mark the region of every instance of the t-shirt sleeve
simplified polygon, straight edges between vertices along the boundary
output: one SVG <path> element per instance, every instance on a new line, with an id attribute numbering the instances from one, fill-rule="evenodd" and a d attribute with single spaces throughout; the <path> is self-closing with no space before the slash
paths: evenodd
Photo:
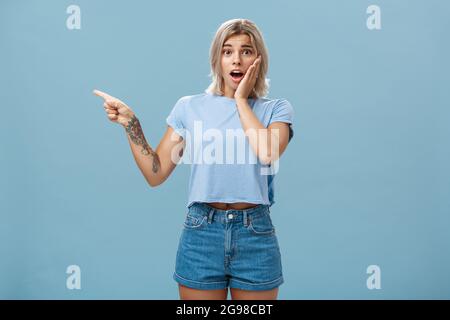
<path id="1" fill-rule="evenodd" d="M 166 119 L 167 124 L 172 127 L 177 134 L 184 138 L 185 138 L 185 127 L 184 123 L 185 106 L 187 101 L 187 97 L 181 97 L 176 103 L 172 109 L 170 113 Z"/>
<path id="2" fill-rule="evenodd" d="M 283 122 L 291 124 L 293 124 L 294 110 L 291 104 L 285 99 L 278 99 L 275 103 L 274 107 L 273 108 L 271 117 L 269 121 L 269 125 L 274 122 Z"/>

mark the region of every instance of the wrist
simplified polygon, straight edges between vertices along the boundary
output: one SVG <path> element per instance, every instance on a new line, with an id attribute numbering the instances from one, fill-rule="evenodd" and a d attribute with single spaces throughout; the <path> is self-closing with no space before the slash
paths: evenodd
<path id="1" fill-rule="evenodd" d="M 247 98 L 237 97 L 235 97 L 235 101 L 237 106 L 239 107 L 240 106 L 248 105 L 248 101 Z"/>
<path id="2" fill-rule="evenodd" d="M 123 124 L 124 129 L 128 131 L 129 128 L 133 126 L 140 125 L 139 119 L 133 114 L 128 120 L 125 124 Z"/>

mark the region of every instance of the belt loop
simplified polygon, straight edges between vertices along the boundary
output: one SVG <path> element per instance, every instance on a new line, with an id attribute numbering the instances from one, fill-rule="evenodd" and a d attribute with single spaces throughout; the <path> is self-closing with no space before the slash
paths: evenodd
<path id="1" fill-rule="evenodd" d="M 245 210 L 244 209 L 243 214 L 244 226 L 246 227 L 248 226 L 247 217 L 247 211 Z"/>
<path id="2" fill-rule="evenodd" d="M 211 224 L 214 212 L 214 209 L 211 209 L 208 214 L 208 223 Z"/>

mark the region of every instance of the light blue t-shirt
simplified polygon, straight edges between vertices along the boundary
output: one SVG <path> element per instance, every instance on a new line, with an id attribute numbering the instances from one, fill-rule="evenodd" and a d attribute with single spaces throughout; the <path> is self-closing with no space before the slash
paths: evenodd
<path id="1" fill-rule="evenodd" d="M 180 163 L 190 164 L 191 168 L 187 208 L 195 202 L 223 202 L 228 203 L 243 202 L 272 205 L 274 201 L 274 191 L 273 178 L 276 172 L 273 165 L 264 165 L 260 163 L 249 143 L 241 124 L 235 100 L 227 97 L 215 95 L 208 93 L 182 97 L 176 103 L 166 120 L 168 125 L 186 141 L 186 147 Z M 260 98 L 247 100 L 256 116 L 265 127 L 276 121 L 292 124 L 294 111 L 290 103 L 284 99 L 275 99 Z"/>

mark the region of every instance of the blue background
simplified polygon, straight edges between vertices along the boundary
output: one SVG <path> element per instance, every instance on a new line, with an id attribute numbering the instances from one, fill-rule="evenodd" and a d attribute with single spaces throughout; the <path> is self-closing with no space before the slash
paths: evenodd
<path id="1" fill-rule="evenodd" d="M 178 299 L 177 285 L 172 279 L 176 251 L 184 217 L 189 173 L 188 165 L 180 165 L 161 187 L 150 188 L 135 164 L 123 128 L 106 119 L 101 99 L 91 94 L 95 87 L 123 100 L 138 114 L 151 147 L 156 147 L 166 128 L 165 119 L 179 97 L 203 92 L 209 83 L 209 45 L 218 26 L 230 18 L 249 18 L 261 28 L 270 54 L 270 98 L 287 98 L 295 108 L 295 137 L 281 160 L 272 215 L 281 247 L 285 282 L 280 289 L 279 299 L 387 299 L 450 298 L 450 264 L 449 75 L 449 1 L 214 1 L 0 1 L 0 91 L 1 111 L 0 140 L 0 299 Z M 77 264 L 81 269 L 81 290 L 66 289 L 66 267 Z M 81 7 L 81 30 L 68 30 L 66 8 L 73 3 Z M 380 5 L 382 30 L 370 30 L 366 27 L 368 5 Z M 368 265 L 381 267 L 381 290 L 369 290 L 366 285 Z"/>

